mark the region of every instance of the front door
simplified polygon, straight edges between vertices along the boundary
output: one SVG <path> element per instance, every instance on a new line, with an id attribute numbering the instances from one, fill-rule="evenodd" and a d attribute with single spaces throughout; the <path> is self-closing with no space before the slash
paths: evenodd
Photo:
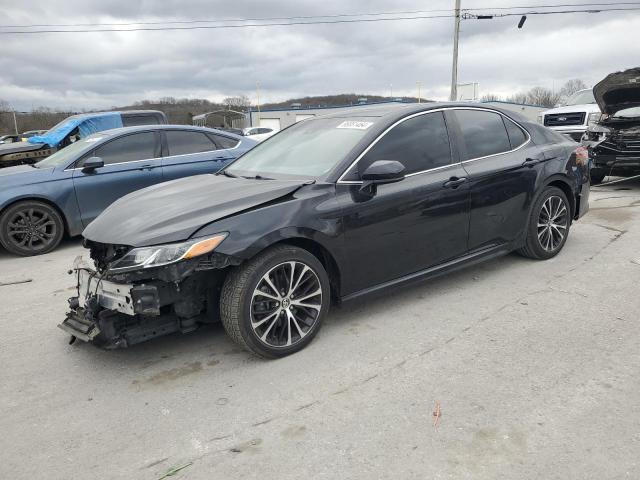
<path id="1" fill-rule="evenodd" d="M 159 135 L 155 132 L 138 132 L 113 139 L 97 147 L 92 153 L 85 155 L 74 171 L 73 176 L 74 186 L 82 221 L 85 227 L 113 202 L 123 196 L 136 190 L 162 182 L 161 161 L 159 157 L 160 148 Z M 91 156 L 102 158 L 104 166 L 91 171 L 83 171 L 82 162 Z"/>
<path id="2" fill-rule="evenodd" d="M 446 122 L 441 111 L 418 114 L 398 123 L 375 143 L 337 184 L 337 198 L 344 211 L 345 253 L 350 267 L 343 277 L 343 295 L 348 295 L 368 287 L 384 283 L 433 266 L 462 255 L 467 251 L 469 212 L 469 190 L 465 172 L 452 153 Z M 405 179 L 393 184 L 378 185 L 373 195 L 361 191 L 360 174 L 376 160 L 397 160 L 405 166 Z"/>

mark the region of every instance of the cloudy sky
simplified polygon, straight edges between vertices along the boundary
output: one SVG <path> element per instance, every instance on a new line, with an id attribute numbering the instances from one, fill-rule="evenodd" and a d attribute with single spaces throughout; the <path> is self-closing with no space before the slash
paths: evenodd
<path id="1" fill-rule="evenodd" d="M 453 22 L 452 17 L 387 22 L 174 31 L 141 32 L 0 34 L 2 61 L 0 69 L 0 98 L 21 111 L 40 105 L 65 109 L 104 108 L 165 96 L 217 99 L 244 94 L 256 100 L 256 81 L 260 82 L 262 102 L 284 100 L 292 97 L 354 92 L 388 96 L 393 84 L 393 95 L 416 95 L 418 80 L 422 85 L 422 96 L 434 99 L 446 99 L 449 91 Z M 516 28 L 519 17 L 462 21 L 459 82 L 479 82 L 481 93 L 508 94 L 538 85 L 558 88 L 567 79 L 581 78 L 591 86 L 609 72 L 637 66 L 640 10 L 631 12 L 530 16 L 522 30 Z M 2 31 L 26 29 L 11 25 L 191 21 L 427 10 L 451 9 L 455 0 L 403 0 L 385 1 L 325 0 L 321 2 L 304 0 L 237 0 L 233 1 L 185 0 L 46 0 L 0 0 Z M 462 0 L 462 8 L 497 7 L 524 5 L 584 3 L 588 0 Z M 449 12 L 436 12 L 422 15 L 445 15 Z"/>

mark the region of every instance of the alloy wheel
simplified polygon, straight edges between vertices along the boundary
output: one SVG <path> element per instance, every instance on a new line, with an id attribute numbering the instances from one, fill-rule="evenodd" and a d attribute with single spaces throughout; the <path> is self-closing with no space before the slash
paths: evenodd
<path id="1" fill-rule="evenodd" d="M 253 293 L 251 301 L 251 326 L 256 336 L 262 342 L 270 347 L 289 347 L 301 341 L 308 333 L 312 331 L 320 315 L 322 304 L 322 288 L 318 276 L 311 267 L 300 261 L 289 261 L 277 265 L 264 274 L 258 283 Z"/>
<path id="2" fill-rule="evenodd" d="M 7 236 L 9 241 L 15 246 L 19 248 L 24 248 L 32 250 L 43 250 L 55 241 L 58 233 L 56 223 L 49 213 L 43 209 L 35 208 L 27 208 L 29 209 L 19 210 L 12 215 L 7 224 Z"/>
<path id="3" fill-rule="evenodd" d="M 553 252 L 562 245 L 566 235 L 569 221 L 568 210 L 565 201 L 559 196 L 553 195 L 546 199 L 540 210 L 537 226 L 537 235 L 540 246 L 547 252 Z"/>

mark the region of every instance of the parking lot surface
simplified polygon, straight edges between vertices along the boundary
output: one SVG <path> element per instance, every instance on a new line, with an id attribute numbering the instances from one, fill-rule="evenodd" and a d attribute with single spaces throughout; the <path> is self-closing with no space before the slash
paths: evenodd
<path id="1" fill-rule="evenodd" d="M 536 262 L 513 255 L 393 293 L 334 309 L 320 333 L 305 351 L 277 361 L 260 360 L 234 346 L 219 324 L 188 335 L 172 335 L 124 350 L 104 351 L 80 342 L 68 346 L 68 337 L 55 326 L 63 319 L 75 280 L 65 272 L 83 250 L 76 239 L 51 254 L 32 258 L 16 258 L 0 251 L 0 410 L 0 478 L 84 479 L 95 478 L 157 479 L 177 468 L 175 479 L 300 479 L 444 478 L 595 479 L 640 478 L 640 248 L 640 182 L 631 181 L 592 189 L 590 213 L 574 225 L 564 251 L 551 261 Z"/>

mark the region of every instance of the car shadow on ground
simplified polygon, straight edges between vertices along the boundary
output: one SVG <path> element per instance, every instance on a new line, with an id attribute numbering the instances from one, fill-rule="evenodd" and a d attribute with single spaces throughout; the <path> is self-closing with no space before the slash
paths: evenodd
<path id="1" fill-rule="evenodd" d="M 636 191 L 640 190 L 640 176 L 636 177 L 630 177 L 626 178 L 622 177 L 606 177 L 602 184 L 590 186 L 592 191 Z"/>
<path id="2" fill-rule="evenodd" d="M 81 356 L 90 358 L 98 356 L 100 362 L 113 366 L 126 367 L 142 370 L 150 366 L 167 363 L 174 365 L 187 365 L 195 359 L 201 362 L 211 361 L 218 363 L 220 358 L 233 359 L 233 366 L 265 361 L 240 348 L 227 335 L 221 323 L 203 325 L 194 332 L 186 334 L 176 333 L 156 338 L 124 349 L 110 350 L 103 350 L 77 340 L 72 347 L 82 351 Z M 312 342 L 311 346 L 335 334 L 346 334 L 363 319 L 381 315 L 388 318 L 391 323 L 396 313 L 396 306 L 416 301 L 425 302 L 436 298 L 444 292 L 468 288 L 480 279 L 484 279 L 511 265 L 533 262 L 514 253 L 474 266 L 428 280 L 400 287 L 380 294 L 372 295 L 340 305 L 333 305 L 324 322 L 319 336 Z"/>
<path id="3" fill-rule="evenodd" d="M 61 242 L 57 248 L 53 251 L 43 255 L 40 257 L 46 258 L 47 255 L 51 255 L 82 246 L 82 237 L 77 237 L 71 238 L 65 237 Z M 0 261 L 6 259 L 16 259 L 20 257 L 9 252 L 0 246 Z M 26 259 L 32 257 L 22 257 Z"/>

